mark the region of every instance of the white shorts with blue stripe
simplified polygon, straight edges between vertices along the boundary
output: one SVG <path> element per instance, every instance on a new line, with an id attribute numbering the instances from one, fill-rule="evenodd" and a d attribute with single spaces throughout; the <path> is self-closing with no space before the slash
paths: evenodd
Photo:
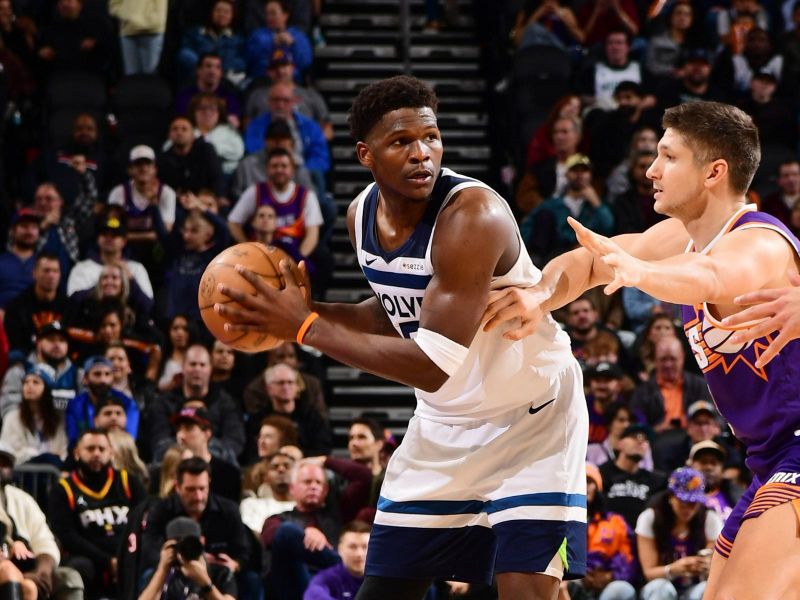
<path id="1" fill-rule="evenodd" d="M 550 399 L 538 400 L 491 419 L 460 425 L 446 425 L 416 416 L 411 419 L 406 435 L 388 465 L 369 546 L 366 575 L 408 578 L 439 578 L 490 582 L 493 572 L 539 572 L 570 579 L 584 576 L 586 557 L 586 511 L 585 460 L 588 435 L 588 418 L 579 365 L 572 363 L 560 374 Z"/>

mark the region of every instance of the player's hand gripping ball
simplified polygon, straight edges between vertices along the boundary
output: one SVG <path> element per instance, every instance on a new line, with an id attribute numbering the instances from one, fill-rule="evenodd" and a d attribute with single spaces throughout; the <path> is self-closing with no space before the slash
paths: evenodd
<path id="1" fill-rule="evenodd" d="M 217 287 L 220 283 L 255 296 L 256 291 L 252 284 L 237 272 L 235 266 L 239 264 L 261 277 L 267 285 L 280 290 L 287 286 L 279 266 L 282 259 L 289 262 L 292 272 L 306 299 L 309 293 L 305 277 L 295 262 L 281 249 L 256 242 L 244 242 L 228 248 L 215 257 L 207 267 L 201 279 L 198 291 L 198 302 L 202 319 L 209 331 L 219 340 L 237 350 L 249 353 L 255 353 L 271 349 L 281 344 L 282 340 L 268 334 L 259 332 L 226 331 L 224 327 L 227 321 L 214 310 L 214 305 L 235 302 L 220 292 Z"/>

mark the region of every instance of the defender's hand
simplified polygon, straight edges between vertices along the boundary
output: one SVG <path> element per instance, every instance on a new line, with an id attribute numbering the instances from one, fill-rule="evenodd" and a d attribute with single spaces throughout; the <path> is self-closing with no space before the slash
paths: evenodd
<path id="1" fill-rule="evenodd" d="M 519 326 L 513 328 L 503 334 L 504 339 L 515 341 L 532 334 L 537 328 L 545 313 L 541 306 L 543 301 L 548 298 L 549 294 L 537 288 L 522 288 L 511 287 L 492 291 L 489 295 L 489 301 L 482 319 L 484 323 L 483 330 L 487 332 L 502 324 L 519 318 Z"/>
<path id="2" fill-rule="evenodd" d="M 746 326 L 731 337 L 732 343 L 740 343 L 752 341 L 778 331 L 778 335 L 764 352 L 757 360 L 755 366 L 761 368 L 771 361 L 789 341 L 800 338 L 800 274 L 790 274 L 791 287 L 761 290 L 745 294 L 734 299 L 736 304 L 751 307 L 724 319 L 722 323 L 727 327 Z"/>
<path id="3" fill-rule="evenodd" d="M 646 268 L 646 263 L 630 255 L 614 242 L 608 238 L 590 230 L 571 217 L 567 217 L 568 222 L 575 232 L 578 242 L 586 249 L 601 260 L 613 270 L 614 280 L 603 288 L 606 295 L 610 295 L 622 287 L 636 287 L 641 281 Z"/>

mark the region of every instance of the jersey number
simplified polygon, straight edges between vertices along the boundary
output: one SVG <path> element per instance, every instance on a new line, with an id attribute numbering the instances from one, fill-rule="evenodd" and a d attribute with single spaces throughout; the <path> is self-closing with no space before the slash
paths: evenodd
<path id="1" fill-rule="evenodd" d="M 687 332 L 687 336 L 691 349 L 700 368 L 703 369 L 709 365 L 709 361 L 703 347 L 701 346 L 700 333 L 697 328 L 692 328 Z"/>

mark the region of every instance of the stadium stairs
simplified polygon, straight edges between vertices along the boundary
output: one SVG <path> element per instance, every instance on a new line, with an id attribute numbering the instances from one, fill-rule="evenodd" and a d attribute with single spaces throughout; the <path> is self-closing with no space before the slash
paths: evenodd
<path id="1" fill-rule="evenodd" d="M 396 0 L 326 0 L 322 23 L 326 44 L 315 51 L 316 87 L 324 96 L 330 109 L 335 135 L 330 147 L 334 166 L 331 179 L 339 214 L 332 240 L 336 268 L 326 300 L 338 302 L 359 302 L 372 294 L 359 268 L 346 229 L 346 210 L 350 202 L 371 180 L 370 173 L 357 162 L 347 123 L 347 112 L 356 93 L 367 84 L 382 78 L 404 73 L 420 77 L 434 87 L 439 97 L 439 122 L 445 146 L 444 164 L 457 172 L 483 179 L 488 175 L 489 150 L 483 98 L 485 83 L 479 67 L 479 54 L 467 0 L 460 8 L 460 15 L 454 24 L 437 33 L 422 33 L 425 22 L 423 0 L 408 0 L 408 28 L 404 27 L 403 12 Z M 416 405 L 412 389 L 329 360 L 327 367 L 328 399 L 335 446 L 341 450 L 347 445 L 347 425 L 352 419 L 364 414 L 373 416 L 389 428 L 399 442 Z"/>

